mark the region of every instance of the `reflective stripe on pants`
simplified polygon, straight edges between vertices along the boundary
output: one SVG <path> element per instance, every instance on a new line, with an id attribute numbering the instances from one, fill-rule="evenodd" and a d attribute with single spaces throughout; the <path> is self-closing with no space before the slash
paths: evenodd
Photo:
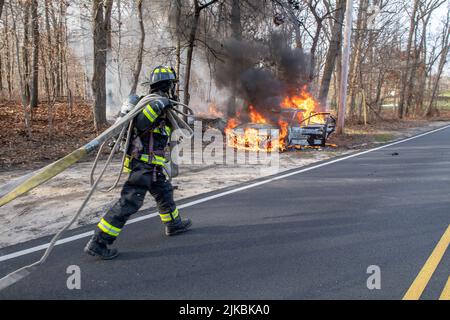
<path id="1" fill-rule="evenodd" d="M 169 222 L 175 220 L 179 215 L 178 209 L 175 209 L 173 212 L 165 214 L 160 213 L 160 215 L 162 222 Z"/>
<path id="2" fill-rule="evenodd" d="M 157 205 L 157 211 L 164 214 L 171 213 L 175 219 L 178 215 L 177 208 L 173 198 L 173 188 L 170 182 L 166 178 L 163 173 L 158 171 L 156 177 L 156 182 L 153 178 L 154 173 L 151 166 L 136 159 L 132 159 L 131 164 L 132 171 L 124 185 L 121 192 L 121 198 L 114 203 L 107 211 L 103 219 L 106 223 L 100 222 L 96 231 L 96 236 L 105 243 L 112 244 L 117 238 L 121 230 L 125 225 L 130 216 L 136 213 L 142 207 L 146 193 L 149 192 L 155 200 Z"/>
<path id="3" fill-rule="evenodd" d="M 116 237 L 120 234 L 121 230 L 121 229 L 115 227 L 102 218 L 98 225 L 99 228 L 104 232 L 111 236 Z"/>

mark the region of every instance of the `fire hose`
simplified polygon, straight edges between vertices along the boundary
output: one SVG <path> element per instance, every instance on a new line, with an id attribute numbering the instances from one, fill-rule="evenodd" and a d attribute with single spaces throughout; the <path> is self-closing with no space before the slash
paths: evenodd
<path id="1" fill-rule="evenodd" d="M 96 138 L 63 158 L 43 168 L 28 174 L 0 188 L 0 207 L 6 204 L 42 184 L 65 170 L 95 150 L 100 147 L 90 176 L 91 188 L 76 213 L 72 218 L 51 240 L 45 252 L 39 260 L 29 265 L 23 267 L 12 272 L 0 279 L 0 290 L 4 289 L 28 276 L 46 261 L 58 240 L 65 231 L 69 229 L 78 218 L 93 194 L 118 148 L 128 126 L 128 135 L 126 140 L 125 147 L 129 144 L 131 135 L 132 121 L 148 103 L 160 97 L 159 95 L 152 94 L 146 96 L 140 100 L 133 110 Z M 98 177 L 95 180 L 93 175 L 103 147 L 107 141 L 119 135 Z M 189 132 L 187 136 L 181 130 L 181 134 L 188 139 L 192 137 L 193 131 L 186 122 L 176 115 L 172 108 L 166 112 L 169 116 L 169 120 L 176 130 L 181 128 L 178 122 Z M 172 104 L 184 106 L 192 114 L 192 110 L 180 102 L 171 100 Z M 117 185 L 120 179 L 120 173 L 113 186 L 107 190 L 111 190 Z M 182 113 L 177 110 L 178 113 L 187 116 L 187 114 Z M 124 148 L 125 155 L 127 148 Z M 122 164 L 121 173 L 123 168 L 123 160 Z"/>
<path id="2" fill-rule="evenodd" d="M 99 190 L 105 192 L 109 192 L 115 188 L 118 184 L 120 180 L 123 171 L 124 163 L 126 155 L 126 150 L 128 150 L 129 145 L 131 138 L 131 132 L 133 125 L 131 120 L 128 127 L 127 137 L 125 144 L 123 148 L 124 152 L 122 158 L 121 165 L 118 176 L 115 181 L 111 187 L 105 190 Z M 106 140 L 100 147 L 96 157 L 93 164 L 90 175 L 90 185 L 93 186 L 95 182 L 94 173 L 102 152 L 104 148 L 107 144 Z M 115 146 L 119 144 L 123 138 L 123 134 L 126 128 L 124 127 L 112 149 L 111 153 L 115 152 Z"/>
<path id="3" fill-rule="evenodd" d="M 168 100 L 175 105 L 179 105 L 184 107 L 188 110 L 189 114 L 184 113 L 176 109 L 169 109 L 167 113 L 170 122 L 174 128 L 174 130 L 177 130 L 182 133 L 182 131 L 178 123 L 179 121 L 184 128 L 188 130 L 192 134 L 191 129 L 187 123 L 183 119 L 176 116 L 175 112 L 180 114 L 186 118 L 193 115 L 193 111 L 186 105 L 180 102 L 173 100 Z M 93 164 L 90 175 L 90 185 L 93 186 L 95 181 L 94 175 L 97 164 L 99 160 L 104 147 L 108 144 L 106 140 L 100 147 L 96 157 Z M 125 161 L 126 154 L 124 151 L 121 163 L 121 167 L 119 171 L 118 175 L 115 181 L 111 187 L 99 191 L 105 192 L 109 192 L 115 188 L 118 184 L 120 180 L 122 174 Z M 127 134 L 127 139 L 123 147 L 123 150 L 128 150 L 129 145 L 131 136 L 132 122 L 130 122 Z M 120 142 L 121 138 L 116 141 Z M 190 138 L 190 136 L 187 137 Z"/>

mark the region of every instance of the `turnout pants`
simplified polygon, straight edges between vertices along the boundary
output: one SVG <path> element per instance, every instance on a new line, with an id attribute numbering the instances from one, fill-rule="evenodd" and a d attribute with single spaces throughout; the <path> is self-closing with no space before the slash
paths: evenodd
<path id="1" fill-rule="evenodd" d="M 178 218 L 178 210 L 173 198 L 173 187 L 162 171 L 163 169 L 157 165 L 150 165 L 137 160 L 133 159 L 131 163 L 131 172 L 121 191 L 121 197 L 105 214 L 97 226 L 95 237 L 99 241 L 103 242 L 111 245 L 120 233 L 127 220 L 142 207 L 147 190 L 153 196 L 156 201 L 160 217 L 163 223 L 168 223 L 173 221 Z"/>

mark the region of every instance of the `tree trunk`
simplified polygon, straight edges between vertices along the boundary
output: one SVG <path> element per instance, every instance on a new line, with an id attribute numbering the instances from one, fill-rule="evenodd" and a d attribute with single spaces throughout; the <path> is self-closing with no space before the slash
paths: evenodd
<path id="1" fill-rule="evenodd" d="M 399 105 L 398 110 L 398 114 L 399 118 L 403 118 L 405 113 L 405 99 L 408 95 L 406 91 L 408 87 L 407 84 L 410 66 L 410 53 L 412 45 L 412 41 L 415 29 L 415 21 L 416 13 L 418 8 L 419 0 L 414 0 L 413 9 L 410 20 L 410 26 L 407 45 L 406 54 L 406 66 L 402 76 Z"/>
<path id="2" fill-rule="evenodd" d="M 242 38 L 241 14 L 240 0 L 232 0 L 231 17 L 230 15 L 231 27 L 231 35 L 233 39 L 240 41 Z M 236 100 L 237 92 L 236 94 L 237 89 L 236 87 L 237 83 L 235 83 L 232 88 L 232 92 L 227 105 L 227 113 L 228 117 L 236 117 Z"/>
<path id="3" fill-rule="evenodd" d="M 3 60 L 0 54 L 0 98 L 3 97 L 3 72 L 4 74 L 3 69 Z"/>
<path id="4" fill-rule="evenodd" d="M 195 9 L 190 32 L 188 40 L 188 48 L 187 52 L 185 72 L 184 87 L 184 98 L 183 100 L 184 104 L 188 105 L 190 100 L 189 88 L 190 82 L 192 62 L 194 48 L 197 30 L 200 17 L 201 10 L 199 5 L 198 0 L 194 0 Z"/>
<path id="5" fill-rule="evenodd" d="M 176 71 L 178 79 L 180 77 L 181 65 L 181 40 L 179 36 L 177 35 L 176 55 Z M 176 94 L 179 99 L 180 93 L 180 83 L 179 80 L 176 84 Z"/>
<path id="6" fill-rule="evenodd" d="M 334 74 L 334 105 L 337 110 L 339 102 L 339 98 L 340 82 L 342 78 L 342 49 L 339 49 L 337 53 L 336 62 L 336 66 Z M 342 48 L 343 37 L 341 37 L 341 46 Z"/>
<path id="7" fill-rule="evenodd" d="M 38 91 L 39 69 L 39 43 L 40 41 L 39 26 L 37 8 L 38 10 L 38 4 L 37 0 L 31 0 L 31 20 L 33 45 L 32 54 L 32 74 L 30 84 L 30 107 L 33 108 L 37 107 L 38 103 Z"/>
<path id="8" fill-rule="evenodd" d="M 368 0 L 360 0 L 359 5 L 359 9 L 357 21 L 357 32 L 355 38 L 355 50 L 352 56 L 352 61 L 350 67 L 350 76 L 349 95 L 350 99 L 348 105 L 349 111 L 352 118 L 356 115 L 355 104 L 356 93 L 360 90 L 360 86 L 358 84 L 358 77 L 360 73 L 360 69 L 361 63 L 364 38 L 366 32 L 367 22 L 366 15 L 367 17 Z"/>
<path id="9" fill-rule="evenodd" d="M 416 114 L 423 110 L 424 94 L 426 82 L 427 74 L 426 62 L 427 52 L 427 44 L 426 46 L 427 38 L 426 36 L 427 32 L 427 28 L 431 15 L 429 15 L 423 23 L 423 29 L 421 41 L 420 45 L 419 54 L 416 61 L 417 65 L 421 64 L 418 74 L 418 81 L 417 96 L 415 106 Z"/>
<path id="10" fill-rule="evenodd" d="M 103 0 L 93 0 L 93 21 L 94 25 L 93 29 L 94 51 L 94 71 L 92 81 L 92 88 L 94 101 L 93 105 L 94 123 L 96 130 L 99 130 L 101 126 L 107 124 L 106 113 L 106 74 L 107 52 L 107 31 L 108 19 L 110 19 L 110 15 L 112 4 L 112 0 L 101 1 Z"/>
<path id="11" fill-rule="evenodd" d="M 436 110 L 432 107 L 437 94 L 438 89 L 441 76 L 445 65 L 447 61 L 447 56 L 449 52 L 450 42 L 449 44 L 450 30 L 450 17 L 447 13 L 447 19 L 442 35 L 442 48 L 438 70 L 435 81 L 432 91 L 431 98 L 427 109 L 426 116 L 429 117 L 433 116 Z"/>
<path id="12" fill-rule="evenodd" d="M 105 10 L 104 23 L 104 27 L 106 35 L 106 46 L 108 50 L 112 49 L 112 38 L 111 19 L 113 0 L 105 0 L 104 3 Z"/>
<path id="13" fill-rule="evenodd" d="M 335 67 L 336 61 L 340 47 L 342 38 L 342 25 L 343 23 L 346 5 L 345 0 L 337 0 L 335 16 L 334 18 L 335 20 L 332 31 L 332 36 L 328 50 L 321 83 L 320 87 L 319 100 L 323 107 L 326 107 L 328 94 L 332 75 Z"/>
<path id="14" fill-rule="evenodd" d="M 181 34 L 182 30 L 181 23 L 182 1 L 180 0 L 175 0 L 174 2 L 175 10 L 176 28 L 175 32 L 176 40 L 176 65 L 175 70 L 178 78 L 180 77 L 181 71 Z M 176 94 L 178 98 L 180 95 L 180 83 L 179 80 L 176 84 Z"/>
<path id="15" fill-rule="evenodd" d="M 45 24 L 47 39 L 47 64 L 48 68 L 44 66 L 44 70 L 48 70 L 49 75 L 47 87 L 47 96 L 48 128 L 49 137 L 53 137 L 53 118 L 54 116 L 53 111 L 53 107 L 56 100 L 57 91 L 56 90 L 56 84 L 55 75 L 56 73 L 55 68 L 55 64 L 52 60 L 54 55 L 53 43 L 51 35 L 50 18 L 49 20 L 50 12 L 50 7 L 53 6 L 52 0 L 45 0 Z M 44 57 L 42 60 L 45 61 Z"/>
<path id="16" fill-rule="evenodd" d="M 53 100 L 51 96 L 51 80 L 50 82 L 51 74 L 51 68 L 48 67 L 48 64 L 51 63 L 51 60 L 47 60 L 44 54 L 44 50 L 41 50 L 41 58 L 44 74 L 44 82 L 47 99 L 48 129 L 48 134 L 49 138 L 51 138 L 53 134 Z"/>
<path id="17" fill-rule="evenodd" d="M 0 0 L 0 17 L 1 19 L 4 4 L 4 0 Z"/>
<path id="18" fill-rule="evenodd" d="M 47 43 L 47 49 L 46 47 L 49 70 L 49 86 L 52 90 L 51 89 L 51 94 L 52 100 L 54 96 L 55 98 L 56 93 L 55 84 L 55 65 L 52 60 L 53 58 L 53 44 L 51 36 L 50 19 L 49 21 L 50 6 L 52 5 L 52 1 L 50 0 L 46 0 L 45 3 L 45 23 Z"/>
<path id="19" fill-rule="evenodd" d="M 64 25 L 63 21 L 64 15 L 64 7 L 65 5 L 63 1 L 59 1 L 58 26 L 58 32 L 59 36 L 58 47 L 58 68 L 59 68 L 58 72 L 60 79 L 60 97 L 64 96 L 64 87 L 65 89 L 64 82 L 64 52 L 65 48 L 64 43 L 65 38 L 64 33 Z"/>
<path id="20" fill-rule="evenodd" d="M 312 45 L 310 51 L 310 60 L 309 77 L 309 81 L 312 82 L 315 76 L 316 64 L 316 54 L 318 42 L 320 38 L 320 34 L 322 29 L 322 20 L 317 20 L 316 32 L 313 39 Z"/>
<path id="21" fill-rule="evenodd" d="M 345 22 L 345 29 L 343 38 L 343 42 L 342 63 L 340 72 L 341 72 L 339 95 L 338 118 L 336 129 L 336 134 L 343 134 L 345 126 L 345 113 L 347 88 L 348 72 L 348 65 L 349 61 L 351 40 L 352 22 L 352 18 L 353 4 L 352 0 L 347 0 L 346 7 Z"/>
<path id="22" fill-rule="evenodd" d="M 140 29 L 141 35 L 139 47 L 135 65 L 135 69 L 133 73 L 133 83 L 130 91 L 130 95 L 135 94 L 138 85 L 139 77 L 141 71 L 142 65 L 142 61 L 144 48 L 145 36 L 145 32 L 142 14 L 142 0 L 138 0 L 137 5 L 138 14 L 138 18 Z"/>
<path id="23" fill-rule="evenodd" d="M 404 115 L 407 117 L 411 114 L 411 108 L 413 97 L 415 94 L 414 90 L 416 83 L 418 69 L 418 62 L 420 55 L 421 47 L 422 43 L 419 44 L 419 47 L 417 47 L 418 34 L 418 29 L 416 26 L 415 34 L 413 42 L 413 57 L 411 67 L 411 71 L 409 72 L 409 76 L 407 81 L 406 96 L 405 100 L 406 100 Z"/>
<path id="24" fill-rule="evenodd" d="M 12 98 L 12 81 L 11 62 L 12 58 L 11 57 L 10 38 L 8 32 L 8 26 L 9 28 L 8 21 L 8 14 L 5 13 L 4 24 L 4 29 L 5 49 L 7 53 L 6 56 L 6 78 L 8 89 L 8 94 L 10 101 Z"/>
<path id="25" fill-rule="evenodd" d="M 24 8 L 23 27 L 23 39 L 22 50 L 23 70 L 24 92 L 23 92 L 25 99 L 26 105 L 29 105 L 30 99 L 30 91 L 29 82 L 30 78 L 29 55 L 29 43 L 30 45 L 29 36 L 29 31 L 30 9 L 30 4 L 28 0 L 23 3 Z"/>
<path id="26" fill-rule="evenodd" d="M 381 109 L 382 105 L 381 100 L 381 94 L 385 78 L 385 74 L 380 71 L 378 78 L 376 90 L 375 104 L 376 110 L 379 112 L 377 113 L 381 113 Z"/>
<path id="27" fill-rule="evenodd" d="M 194 15 L 188 40 L 188 48 L 187 52 L 185 72 L 184 87 L 184 96 L 183 101 L 185 105 L 189 104 L 190 99 L 189 88 L 191 73 L 192 61 L 197 31 L 200 18 L 201 11 L 206 8 L 217 2 L 219 0 L 211 0 L 208 2 L 201 5 L 198 0 L 194 0 Z"/>
<path id="28" fill-rule="evenodd" d="M 231 17 L 230 16 L 231 24 L 232 37 L 236 39 L 237 40 L 241 40 L 242 38 L 241 14 L 240 1 L 241 0 L 232 0 Z"/>
<path id="29" fill-rule="evenodd" d="M 59 29 L 58 25 L 58 21 L 53 4 L 53 1 L 49 0 L 49 7 L 51 15 L 53 27 L 53 32 L 55 41 L 52 47 L 52 51 L 53 55 L 52 59 L 54 59 L 52 67 L 54 75 L 55 87 L 55 96 L 58 97 L 62 95 L 61 90 L 61 84 L 60 65 L 61 63 L 59 58 L 60 56 L 60 38 L 61 38 Z"/>
<path id="30" fill-rule="evenodd" d="M 64 86 L 66 91 L 68 108 L 70 117 L 72 115 L 73 103 L 72 95 L 72 91 L 70 88 L 69 81 L 69 77 L 67 57 L 68 40 L 67 15 L 66 9 L 64 6 L 62 9 L 61 15 L 62 13 L 61 19 L 64 21 L 63 26 L 63 32 L 64 38 L 63 36 L 64 42 L 62 48 L 63 65 L 64 81 Z"/>
<path id="31" fill-rule="evenodd" d="M 9 2 L 13 26 L 13 30 L 15 41 L 15 49 L 18 73 L 20 87 L 22 108 L 24 115 L 25 130 L 29 139 L 32 139 L 31 122 L 30 114 L 28 111 L 28 103 L 26 95 L 23 75 L 21 63 L 20 59 L 19 40 L 17 32 L 16 24 L 16 20 L 15 20 L 11 2 Z"/>
<path id="32" fill-rule="evenodd" d="M 118 18 L 117 22 L 118 26 L 117 35 L 117 44 L 116 59 L 118 62 L 116 63 L 117 69 L 117 73 L 119 88 L 118 90 L 121 97 L 122 97 L 122 79 L 121 62 L 120 64 L 121 59 L 122 37 L 122 7 L 121 0 L 117 0 L 117 12 Z"/>

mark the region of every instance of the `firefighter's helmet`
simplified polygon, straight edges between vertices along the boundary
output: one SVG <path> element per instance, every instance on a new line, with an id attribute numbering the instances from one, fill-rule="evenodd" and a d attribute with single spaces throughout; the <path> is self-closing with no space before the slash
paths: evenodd
<path id="1" fill-rule="evenodd" d="M 177 80 L 176 74 L 174 69 L 170 67 L 162 66 L 158 66 L 152 71 L 149 82 L 151 87 L 154 87 L 158 85 L 162 82 L 165 81 L 169 81 L 176 82 Z"/>

